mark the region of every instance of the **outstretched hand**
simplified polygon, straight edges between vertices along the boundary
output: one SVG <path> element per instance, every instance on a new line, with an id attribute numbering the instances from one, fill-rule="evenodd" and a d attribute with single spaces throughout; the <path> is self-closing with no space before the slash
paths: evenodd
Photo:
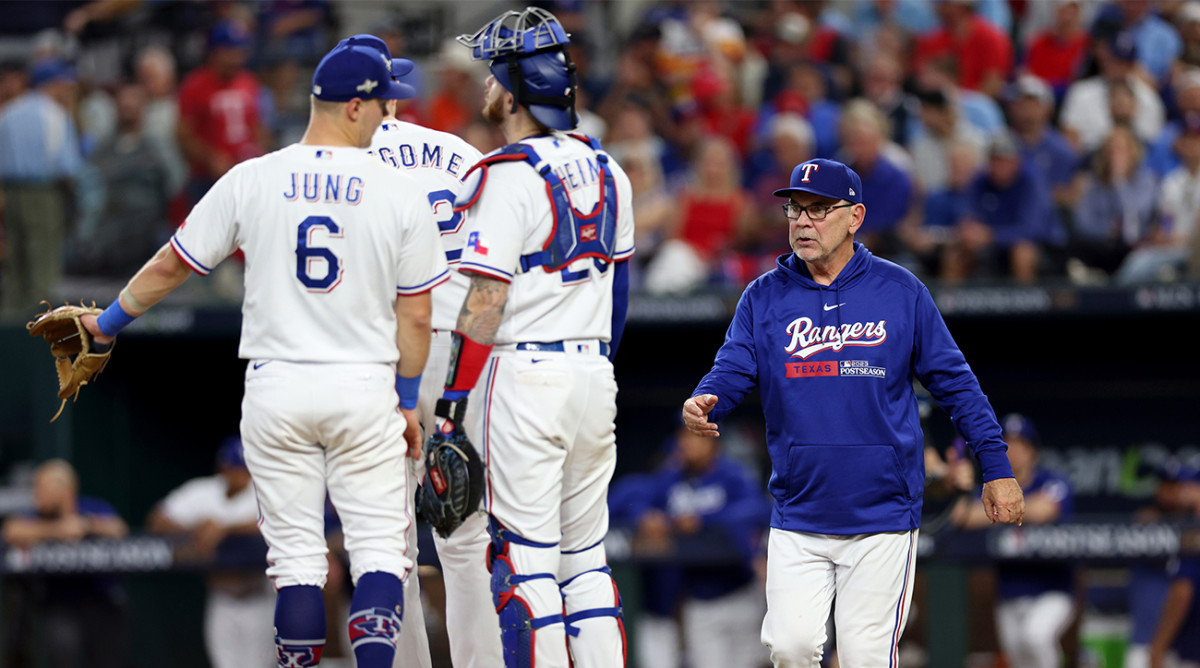
<path id="1" fill-rule="evenodd" d="M 685 401 L 682 410 L 682 416 L 686 427 L 693 433 L 700 436 L 711 437 L 719 436 L 718 428 L 716 424 L 709 422 L 707 416 L 716 404 L 718 400 L 717 395 L 705 394 L 691 397 Z"/>
<path id="2" fill-rule="evenodd" d="M 982 499 L 987 516 L 993 525 L 997 522 L 1021 525 L 1024 513 L 1024 502 L 1023 493 L 1015 478 L 999 478 L 983 484 Z"/>

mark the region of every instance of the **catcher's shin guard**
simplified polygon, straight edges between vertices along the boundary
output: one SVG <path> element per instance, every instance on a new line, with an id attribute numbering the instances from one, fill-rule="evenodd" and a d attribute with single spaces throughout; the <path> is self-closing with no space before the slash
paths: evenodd
<path id="1" fill-rule="evenodd" d="M 625 666 L 627 652 L 621 598 L 606 561 L 603 542 L 576 552 L 562 552 L 560 570 L 566 577 L 560 584 L 566 612 L 564 620 L 572 657 L 576 666 L 589 668 L 597 666 Z"/>
<path id="2" fill-rule="evenodd" d="M 526 540 L 501 527 L 493 518 L 489 525 L 492 542 L 487 549 L 493 599 L 499 618 L 505 668 L 533 668 L 539 656 L 543 658 L 543 665 L 566 665 L 566 655 L 561 596 L 553 574 L 558 556 L 557 544 L 545 544 Z M 516 564 L 522 564 L 526 573 L 521 573 Z"/>

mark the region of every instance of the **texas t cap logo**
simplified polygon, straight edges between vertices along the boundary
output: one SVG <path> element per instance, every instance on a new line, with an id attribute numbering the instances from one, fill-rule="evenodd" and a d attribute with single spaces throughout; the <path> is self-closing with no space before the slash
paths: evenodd
<path id="1" fill-rule="evenodd" d="M 860 176 L 845 164 L 832 160 L 817 158 L 795 166 L 791 173 L 788 186 L 774 191 L 775 196 L 788 197 L 797 192 L 804 192 L 835 200 L 846 200 L 855 204 L 862 204 L 862 185 Z"/>

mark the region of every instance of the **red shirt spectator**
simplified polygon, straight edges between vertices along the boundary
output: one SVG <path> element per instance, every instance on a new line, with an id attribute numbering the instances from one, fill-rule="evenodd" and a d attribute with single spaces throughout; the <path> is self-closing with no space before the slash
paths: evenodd
<path id="1" fill-rule="evenodd" d="M 1035 37 L 1029 47 L 1026 59 L 1029 72 L 1044 80 L 1056 89 L 1062 90 L 1073 80 L 1087 51 L 1089 40 L 1087 33 L 1083 32 L 1064 40 L 1050 31 Z"/>
<path id="2" fill-rule="evenodd" d="M 919 40 L 912 71 L 920 71 L 928 61 L 941 58 L 952 58 L 957 65 L 959 86 L 993 95 L 997 94 L 1013 64 L 1013 51 L 1011 42 L 1004 33 L 984 19 L 974 14 L 970 7 L 961 7 L 955 3 L 940 4 L 938 10 L 963 11 L 968 13 L 951 21 L 944 20 L 942 28 Z"/>
<path id="3" fill-rule="evenodd" d="M 700 108 L 700 114 L 704 121 L 708 134 L 723 136 L 733 143 L 741 157 L 745 157 L 748 153 L 755 117 L 754 112 L 740 105 L 737 100 L 737 95 L 732 85 L 723 77 L 705 68 L 692 81 L 692 92 Z"/>
<path id="4" fill-rule="evenodd" d="M 194 192 L 189 194 L 191 201 L 197 201 L 210 184 L 239 162 L 264 154 L 264 132 L 261 126 L 260 96 L 261 87 L 257 79 L 244 65 L 248 56 L 249 37 L 244 31 L 230 22 L 223 22 L 213 29 L 209 37 L 209 53 L 206 63 L 192 71 L 182 82 L 179 92 L 179 120 L 178 133 L 181 147 L 191 166 Z"/>
<path id="5" fill-rule="evenodd" d="M 727 193 L 688 192 L 682 195 L 680 203 L 681 217 L 685 222 L 680 232 L 680 238 L 687 242 L 704 258 L 711 258 L 730 245 L 737 234 L 738 221 L 746 214 L 750 201 L 743 191 L 738 190 Z"/>
<path id="6" fill-rule="evenodd" d="M 257 128 L 260 122 L 259 102 L 260 84 L 253 74 L 245 70 L 236 73 L 232 79 L 224 80 L 209 66 L 201 66 L 187 76 L 181 86 L 179 97 L 180 107 L 180 120 L 189 124 L 199 140 L 226 157 L 233 163 L 263 154 L 257 140 Z"/>
<path id="7" fill-rule="evenodd" d="M 1090 40 L 1081 20 L 1078 3 L 1063 2 L 1056 8 L 1053 25 L 1034 35 L 1029 45 L 1025 60 L 1028 71 L 1051 85 L 1060 96 L 1076 77 L 1087 54 Z"/>

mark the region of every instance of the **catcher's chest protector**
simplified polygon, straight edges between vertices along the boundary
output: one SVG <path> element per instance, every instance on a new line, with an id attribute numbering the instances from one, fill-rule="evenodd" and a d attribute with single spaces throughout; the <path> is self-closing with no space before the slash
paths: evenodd
<path id="1" fill-rule="evenodd" d="M 502 162 L 523 161 L 533 167 L 546 182 L 554 219 L 553 229 L 541 251 L 522 256 L 519 263 L 523 271 L 542 266 L 547 273 L 559 271 L 580 258 L 590 257 L 609 264 L 614 254 L 617 214 L 617 193 L 611 169 L 608 165 L 609 155 L 602 150 L 598 141 L 588 136 L 571 134 L 570 137 L 588 144 L 595 152 L 599 171 L 600 199 L 590 213 L 580 212 L 572 206 L 564 183 L 548 162 L 544 161 L 532 147 L 521 143 L 511 144 L 480 161 L 475 168 L 486 169 L 489 165 Z M 485 177 L 465 205 L 455 208 L 461 211 L 473 205 L 486 181 Z"/>

